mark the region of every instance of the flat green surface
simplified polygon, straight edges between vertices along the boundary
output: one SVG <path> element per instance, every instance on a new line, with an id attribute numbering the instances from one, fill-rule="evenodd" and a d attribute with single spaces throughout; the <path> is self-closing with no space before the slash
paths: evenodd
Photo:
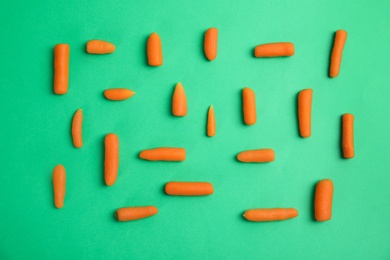
<path id="1" fill-rule="evenodd" d="M 0 151 L 1 164 L 0 184 L 0 259 L 390 259 L 390 174 L 389 170 L 390 84 L 389 62 L 390 54 L 389 1 L 328 1 L 235 1 L 97 1 L 4 1 L 0 2 L 0 65 L 0 116 L 1 120 Z M 58 96 L 53 94 L 53 46 L 58 43 L 68 43 L 71 47 L 69 94 Z M 313 221 L 313 194 L 315 182 L 330 177 L 335 184 L 333 218 L 330 222 L 320 223 Z M 109 132 L 115 132 L 120 138 L 120 164 L 118 180 L 113 187 L 105 187 L 103 180 L 103 138 Z M 303 88 L 313 88 L 312 138 L 303 139 L 298 136 L 296 112 L 296 94 Z M 171 181 L 208 181 L 214 184 L 215 194 L 207 197 L 171 197 L 163 194 L 164 183 Z M 292 220 L 270 223 L 249 223 L 241 217 L 246 208 L 296 207 L 300 216 Z M 161 146 L 186 147 L 187 161 L 180 163 L 147 162 L 136 158 L 141 150 Z M 340 147 L 340 118 L 345 112 L 354 113 L 356 158 L 350 160 L 341 159 Z M 295 44 L 296 53 L 292 58 L 254 59 L 252 53 L 256 44 L 288 40 Z M 339 78 L 331 79 L 327 77 L 333 34 L 339 28 L 349 32 Z M 139 221 L 118 223 L 112 215 L 118 207 L 155 204 L 159 210 L 159 215 Z M 64 209 L 54 209 L 51 180 L 52 169 L 61 162 L 67 169 L 67 191 Z M 241 89 L 247 85 L 256 91 L 258 122 L 253 126 L 244 126 L 241 112 Z M 241 164 L 234 157 L 241 150 L 271 147 L 276 151 L 276 161 L 268 164 Z M 148 35 L 155 31 L 162 37 L 164 61 L 163 67 L 153 68 L 146 65 L 145 45 Z M 174 118 L 169 109 L 174 85 L 179 81 L 183 83 L 188 98 L 189 114 L 183 118 Z M 219 51 L 216 61 L 208 62 L 203 55 L 203 34 L 208 27 L 219 28 Z M 78 107 L 84 110 L 84 145 L 82 149 L 73 148 L 70 134 L 71 118 Z M 114 54 L 101 56 L 85 54 L 85 43 L 91 39 L 105 39 L 118 46 Z M 126 87 L 138 92 L 132 99 L 122 102 L 111 102 L 104 99 L 103 90 L 116 87 Z M 215 108 L 218 134 L 213 138 L 205 137 L 206 109 L 212 104 Z"/>

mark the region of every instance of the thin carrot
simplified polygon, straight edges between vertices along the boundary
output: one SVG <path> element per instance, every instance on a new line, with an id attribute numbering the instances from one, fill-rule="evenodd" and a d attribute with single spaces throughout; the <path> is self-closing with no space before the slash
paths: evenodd
<path id="1" fill-rule="evenodd" d="M 149 36 L 147 44 L 147 52 L 148 62 L 150 66 L 161 66 L 163 62 L 162 49 L 162 45 L 161 40 L 158 34 L 154 32 Z"/>
<path id="2" fill-rule="evenodd" d="M 332 213 L 332 208 L 333 192 L 334 188 L 333 183 L 330 179 L 326 179 L 318 182 L 316 186 L 315 195 L 315 219 L 318 221 L 326 221 L 331 219 Z"/>
<path id="3" fill-rule="evenodd" d="M 342 117 L 342 146 L 343 154 L 344 158 L 353 158 L 354 156 L 354 116 L 351 114 L 346 113 Z"/>
<path id="4" fill-rule="evenodd" d="M 62 94 L 66 94 L 68 90 L 69 65 L 70 47 L 68 44 L 57 44 L 54 49 L 54 93 L 59 95 Z"/>
<path id="5" fill-rule="evenodd" d="M 108 89 L 104 91 L 104 96 L 109 100 L 118 101 L 125 100 L 133 96 L 135 93 L 134 91 L 124 88 L 114 88 L 112 89 Z"/>
<path id="6" fill-rule="evenodd" d="M 255 47 L 254 55 L 259 58 L 266 57 L 272 57 L 289 56 L 293 56 L 294 54 L 294 44 L 290 42 L 277 42 L 275 43 L 271 43 L 259 45 Z"/>
<path id="7" fill-rule="evenodd" d="M 186 150 L 183 148 L 176 148 L 160 147 L 162 148 L 157 148 L 145 150 L 142 151 L 139 155 L 140 158 L 145 160 L 154 161 L 184 161 L 186 158 Z"/>
<path id="8" fill-rule="evenodd" d="M 83 116 L 82 109 L 78 109 L 75 113 L 72 122 L 72 131 L 71 129 L 72 135 L 73 143 L 76 148 L 81 148 L 83 144 L 82 139 L 82 126 Z"/>
<path id="9" fill-rule="evenodd" d="M 271 149 L 257 149 L 255 150 L 250 150 L 244 151 L 238 154 L 237 157 L 238 161 L 243 162 L 247 162 L 245 163 L 252 162 L 271 162 L 275 160 L 275 154 L 273 150 Z"/>
<path id="10" fill-rule="evenodd" d="M 256 105 L 255 94 L 253 90 L 247 87 L 245 87 L 242 92 L 243 104 L 243 115 L 245 124 L 250 125 L 252 125 L 256 123 Z"/>
<path id="11" fill-rule="evenodd" d="M 115 216 L 116 216 L 117 220 L 122 222 L 127 221 L 136 220 L 149 217 L 154 215 L 158 213 L 158 209 L 154 206 L 140 206 L 138 207 L 133 207 L 121 208 L 116 211 Z"/>
<path id="12" fill-rule="evenodd" d="M 112 186 L 115 182 L 117 178 L 118 173 L 119 157 L 119 141 L 117 135 L 116 135 L 112 133 L 106 135 L 105 140 L 105 149 L 104 170 L 104 176 L 105 182 L 107 186 Z"/>
<path id="13" fill-rule="evenodd" d="M 172 112 L 174 116 L 186 116 L 188 111 L 187 105 L 187 101 L 185 92 L 183 87 L 181 83 L 180 82 L 176 85 L 172 99 Z"/>
<path id="14" fill-rule="evenodd" d="M 299 92 L 298 97 L 298 115 L 299 127 L 300 133 L 302 137 L 307 138 L 311 136 L 311 122 L 312 102 L 312 98 L 313 90 L 311 89 L 306 89 Z"/>
<path id="15" fill-rule="evenodd" d="M 264 209 L 254 209 L 248 210 L 243 214 L 244 218 L 250 221 L 258 222 L 271 221 L 285 220 L 297 217 L 298 215 L 298 211 L 294 208 L 274 208 L 266 209 L 268 208 Z"/>
<path id="16" fill-rule="evenodd" d="M 181 196 L 201 196 L 213 194 L 214 190 L 214 189 L 211 183 L 205 182 L 168 182 L 165 187 L 165 191 L 168 195 Z"/>
<path id="17" fill-rule="evenodd" d="M 66 171 L 64 167 L 60 164 L 54 168 L 52 176 L 54 195 L 54 204 L 56 208 L 62 208 L 64 204 L 64 200 L 66 191 Z"/>
<path id="18" fill-rule="evenodd" d="M 337 77 L 339 74 L 342 58 L 342 54 L 347 37 L 347 32 L 344 30 L 337 30 L 335 35 L 333 48 L 331 56 L 330 67 L 330 69 L 329 74 L 331 78 Z"/>
<path id="19" fill-rule="evenodd" d="M 206 31 L 204 39 L 204 51 L 207 58 L 207 59 L 211 61 L 215 59 L 217 55 L 218 45 L 218 29 L 216 28 L 210 28 Z"/>
<path id="20" fill-rule="evenodd" d="M 214 110 L 213 106 L 210 106 L 208 112 L 207 129 L 207 134 L 209 137 L 213 137 L 216 133 L 216 122 L 215 117 Z"/>
<path id="21" fill-rule="evenodd" d="M 93 54 L 107 54 L 112 53 L 114 52 L 116 48 L 115 45 L 109 42 L 101 40 L 91 40 L 87 42 L 86 49 L 88 53 Z"/>

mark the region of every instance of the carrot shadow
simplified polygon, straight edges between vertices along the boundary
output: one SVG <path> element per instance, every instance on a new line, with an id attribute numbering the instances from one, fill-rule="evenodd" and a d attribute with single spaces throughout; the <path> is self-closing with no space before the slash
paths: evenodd
<path id="1" fill-rule="evenodd" d="M 339 137 L 338 144 L 337 144 L 339 147 L 340 157 L 344 159 L 345 159 L 344 157 L 342 144 L 343 126 L 342 120 L 342 116 L 341 115 L 339 122 L 339 134 L 340 132 Z"/>
<path id="2" fill-rule="evenodd" d="M 315 195 L 316 187 L 317 183 L 314 183 L 314 184 L 312 187 L 311 195 L 312 194 L 311 204 L 311 208 L 310 212 L 312 212 L 311 216 L 311 220 L 314 222 L 317 222 L 315 218 L 314 211 L 315 213 Z"/>
<path id="3" fill-rule="evenodd" d="M 329 56 L 329 62 L 328 66 L 327 75 L 330 79 L 331 78 L 329 72 L 330 72 L 331 62 L 331 57 L 334 43 L 335 35 L 336 37 L 336 33 L 335 31 L 332 35 L 334 36 L 332 37 L 331 38 L 331 42 L 329 46 L 329 51 L 330 55 Z"/>
<path id="4" fill-rule="evenodd" d="M 298 103 L 299 91 L 295 96 L 295 100 L 294 105 L 295 103 L 295 110 L 294 108 L 295 114 L 296 121 L 295 119 L 296 124 L 296 128 L 298 136 L 302 138 L 303 139 L 305 139 L 301 136 L 299 126 L 298 107 Z"/>
<path id="5" fill-rule="evenodd" d="M 145 65 L 148 67 L 150 67 L 148 62 L 147 51 L 147 45 L 148 39 L 150 35 L 149 35 L 145 37 L 144 40 L 145 51 L 144 55 L 145 53 L 144 57 Z"/>
<path id="6" fill-rule="evenodd" d="M 241 118 L 238 120 L 240 120 L 242 125 L 246 125 L 244 121 L 243 112 L 243 104 L 242 91 L 244 90 L 240 89 L 238 93 L 239 93 L 238 95 L 240 107 L 241 112 L 240 115 Z"/>
<path id="7" fill-rule="evenodd" d="M 104 177 L 105 173 L 104 171 L 105 167 L 104 168 L 105 152 L 105 135 L 103 135 L 100 139 L 102 143 L 102 154 L 100 158 L 103 158 L 102 169 L 103 169 L 102 174 L 103 178 L 101 178 L 101 183 L 105 188 L 106 186 L 106 185 Z"/>

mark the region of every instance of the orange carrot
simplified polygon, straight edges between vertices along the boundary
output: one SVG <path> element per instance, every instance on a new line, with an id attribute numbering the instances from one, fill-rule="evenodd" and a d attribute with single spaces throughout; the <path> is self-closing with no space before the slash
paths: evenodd
<path id="1" fill-rule="evenodd" d="M 68 90 L 69 65 L 70 47 L 68 44 L 57 44 L 54 49 L 54 93 L 59 95 L 62 94 L 66 94 Z"/>
<path id="2" fill-rule="evenodd" d="M 208 112 L 207 130 L 207 134 L 209 137 L 213 137 L 216 133 L 216 122 L 214 112 L 213 106 L 210 106 Z"/>
<path id="3" fill-rule="evenodd" d="M 82 109 L 78 109 L 75 113 L 72 122 L 72 131 L 71 129 L 72 135 L 73 143 L 76 148 L 81 148 L 83 143 L 82 140 L 82 124 L 83 118 Z"/>
<path id="4" fill-rule="evenodd" d="M 342 146 L 343 154 L 344 158 L 353 158 L 354 156 L 354 116 L 351 114 L 344 114 L 342 117 Z"/>
<path id="5" fill-rule="evenodd" d="M 201 196 L 213 194 L 214 190 L 214 189 L 211 183 L 205 182 L 168 182 L 165 187 L 165 191 L 168 195 L 183 196 Z"/>
<path id="6" fill-rule="evenodd" d="M 211 61 L 215 59 L 217 55 L 218 43 L 218 29 L 216 28 L 210 28 L 206 31 L 204 39 L 204 51 L 207 58 L 207 59 Z"/>
<path id="7" fill-rule="evenodd" d="M 114 89 L 109 89 L 104 91 L 104 96 L 109 100 L 118 101 L 125 100 L 133 96 L 135 93 L 134 91 L 124 88 L 112 88 Z"/>
<path id="8" fill-rule="evenodd" d="M 186 116 L 188 111 L 187 107 L 187 103 L 186 96 L 184 89 L 181 83 L 179 81 L 176 86 L 174 92 L 172 100 L 172 112 L 174 116 Z"/>
<path id="9" fill-rule="evenodd" d="M 86 49 L 88 53 L 93 54 L 107 54 L 112 53 L 114 52 L 116 48 L 115 45 L 109 42 L 101 40 L 91 40 L 87 42 L 87 44 Z"/>
<path id="10" fill-rule="evenodd" d="M 255 47 L 255 51 L 254 53 L 255 57 L 261 58 L 262 57 L 272 57 L 289 56 L 293 56 L 294 54 L 294 44 L 289 42 L 277 42 L 275 43 L 271 43 L 259 45 Z"/>
<path id="11" fill-rule="evenodd" d="M 245 163 L 252 162 L 271 162 L 275 160 L 275 155 L 273 150 L 271 149 L 258 149 L 256 150 L 250 150 L 244 151 L 240 153 L 237 155 L 237 159 L 241 162 L 247 162 Z"/>
<path id="12" fill-rule="evenodd" d="M 161 66 L 163 62 L 162 49 L 162 45 L 161 40 L 158 34 L 154 32 L 149 36 L 147 44 L 147 52 L 148 62 L 150 66 Z"/>
<path id="13" fill-rule="evenodd" d="M 347 32 L 344 30 L 337 30 L 335 35 L 334 42 L 333 50 L 332 51 L 330 65 L 330 69 L 329 74 L 331 78 L 337 77 L 339 74 L 341 63 L 342 58 L 342 54 L 346 40 L 347 36 Z"/>
<path id="14" fill-rule="evenodd" d="M 269 209 L 255 209 L 247 210 L 243 215 L 247 220 L 256 222 L 273 221 L 281 220 L 285 220 L 297 217 L 298 215 L 298 211 L 294 208 L 271 208 Z"/>
<path id="15" fill-rule="evenodd" d="M 54 168 L 52 176 L 54 195 L 54 203 L 56 208 L 62 208 L 64 204 L 64 200 L 66 191 L 66 171 L 64 167 L 60 164 Z"/>
<path id="16" fill-rule="evenodd" d="M 184 148 L 173 148 L 164 147 L 160 148 L 157 148 L 145 150 L 142 151 L 139 156 L 142 159 L 152 161 L 184 161 L 186 157 L 186 152 Z"/>
<path id="17" fill-rule="evenodd" d="M 252 125 L 256 123 L 256 105 L 255 94 L 253 90 L 249 88 L 245 87 L 242 92 L 243 104 L 243 112 L 244 120 L 245 124 L 250 125 Z"/>
<path id="18" fill-rule="evenodd" d="M 332 208 L 333 192 L 334 188 L 333 183 L 330 179 L 326 179 L 318 182 L 316 186 L 315 195 L 315 219 L 318 221 L 326 221 L 331 219 L 332 213 Z"/>
<path id="19" fill-rule="evenodd" d="M 105 182 L 107 186 L 112 186 L 115 182 L 117 178 L 118 173 L 119 157 L 119 143 L 117 135 L 111 133 L 106 135 L 105 140 L 105 152 L 104 169 L 105 167 L 104 174 Z"/>
<path id="20" fill-rule="evenodd" d="M 140 206 L 138 207 L 133 207 L 121 208 L 116 211 L 115 215 L 118 221 L 122 221 L 120 222 L 127 221 L 136 220 L 149 217 L 154 215 L 158 213 L 158 209 L 154 206 Z"/>
<path id="21" fill-rule="evenodd" d="M 307 89 L 300 91 L 300 92 L 298 96 L 298 115 L 299 127 L 300 133 L 302 137 L 307 138 L 311 136 L 311 120 L 312 102 L 312 98 L 313 90 L 311 89 Z"/>

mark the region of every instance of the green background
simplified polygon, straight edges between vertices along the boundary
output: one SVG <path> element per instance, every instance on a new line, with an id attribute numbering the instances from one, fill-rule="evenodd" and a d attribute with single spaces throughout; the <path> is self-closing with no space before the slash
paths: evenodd
<path id="1" fill-rule="evenodd" d="M 305 1 L 150 1 L 13 1 L 3 0 L 0 4 L 1 43 L 0 110 L 1 125 L 0 146 L 1 170 L 0 259 L 208 259 L 390 259 L 390 174 L 389 170 L 390 84 L 389 62 L 390 54 L 389 1 L 341 1 L 337 0 Z M 64 96 L 53 95 L 53 46 L 58 43 L 68 43 L 71 47 L 69 92 Z M 313 220 L 313 194 L 315 182 L 330 177 L 335 186 L 332 220 L 323 224 Z M 110 188 L 103 184 L 103 138 L 109 132 L 117 133 L 120 141 L 120 168 L 116 184 Z M 241 215 L 247 208 L 294 207 L 300 212 L 298 218 L 274 223 L 253 223 L 245 221 Z M 174 181 L 208 181 L 214 184 L 215 194 L 205 197 L 171 197 L 163 194 L 164 183 Z M 313 88 L 312 136 L 308 139 L 299 138 L 296 114 L 296 94 L 303 88 Z M 186 147 L 187 161 L 180 163 L 147 162 L 137 158 L 141 150 L 161 146 Z M 355 114 L 355 159 L 342 160 L 340 146 L 341 115 L 347 112 Z M 257 44 L 289 40 L 295 44 L 295 56 L 286 58 L 254 59 L 252 50 Z M 336 29 L 344 29 L 349 32 L 339 78 L 328 78 L 329 57 Z M 155 204 L 160 211 L 155 217 L 119 224 L 112 215 L 118 207 Z M 61 162 L 67 169 L 67 191 L 64 209 L 54 209 L 51 180 L 53 167 Z M 256 91 L 258 122 L 250 127 L 243 124 L 241 108 L 241 91 L 246 85 Z M 276 154 L 276 162 L 265 164 L 241 164 L 234 158 L 241 150 L 272 147 Z M 157 68 L 147 66 L 145 48 L 148 35 L 155 31 L 160 35 L 163 45 L 164 65 Z M 174 85 L 183 82 L 188 99 L 189 113 L 184 119 L 171 116 L 170 103 Z M 218 57 L 214 62 L 207 61 L 203 53 L 203 34 L 208 27 L 217 27 L 219 31 Z M 71 118 L 78 107 L 84 109 L 83 149 L 73 148 L 70 134 Z M 87 55 L 84 44 L 91 39 L 103 39 L 114 43 L 118 49 L 111 55 Z M 138 93 L 126 102 L 111 102 L 104 99 L 103 90 L 118 87 L 130 88 Z M 208 139 L 205 130 L 207 108 L 214 104 L 217 122 L 217 136 Z"/>

